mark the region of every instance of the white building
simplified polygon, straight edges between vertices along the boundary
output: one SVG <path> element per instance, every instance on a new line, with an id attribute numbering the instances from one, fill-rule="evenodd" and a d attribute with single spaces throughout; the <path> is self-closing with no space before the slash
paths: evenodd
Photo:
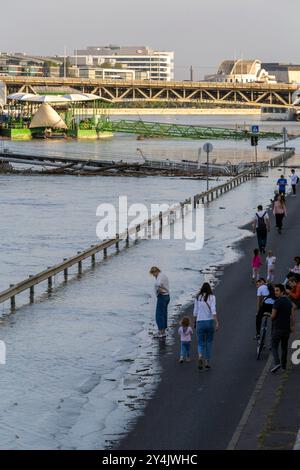
<path id="1" fill-rule="evenodd" d="M 138 72 L 143 79 L 170 81 L 174 79 L 174 52 L 156 51 L 144 46 L 138 46 L 122 47 L 109 45 L 104 47 L 89 47 L 84 50 L 74 50 L 74 56 L 69 58 L 72 64 L 79 66 L 79 69 L 82 65 L 99 66 L 109 68 L 121 67 Z"/>
<path id="2" fill-rule="evenodd" d="M 123 80 L 130 81 L 143 79 L 147 79 L 147 76 L 144 76 L 143 74 L 130 69 L 124 68 L 105 68 L 90 66 L 78 66 L 78 77 L 83 78 L 93 79 L 108 80 Z"/>
<path id="3" fill-rule="evenodd" d="M 221 63 L 218 70 L 217 74 L 211 75 L 207 75 L 205 78 L 206 81 L 222 82 L 229 83 L 249 83 L 253 82 L 262 83 L 276 83 L 276 79 L 275 76 L 269 74 L 266 70 L 262 68 L 262 63 L 258 60 L 245 60 L 239 59 L 237 60 L 226 60 Z"/>

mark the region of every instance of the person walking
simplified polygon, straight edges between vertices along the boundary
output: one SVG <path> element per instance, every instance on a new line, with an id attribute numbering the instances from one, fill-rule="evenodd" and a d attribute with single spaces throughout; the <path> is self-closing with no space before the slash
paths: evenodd
<path id="1" fill-rule="evenodd" d="M 263 210 L 263 205 L 258 205 L 257 210 L 253 223 L 253 233 L 255 233 L 256 231 L 259 249 L 261 254 L 266 252 L 265 251 L 265 250 L 267 242 L 267 234 L 270 230 L 270 222 L 269 217 L 267 211 Z"/>
<path id="2" fill-rule="evenodd" d="M 282 232 L 283 223 L 283 219 L 287 216 L 287 212 L 284 195 L 282 193 L 279 198 L 274 202 L 273 213 L 275 217 L 276 221 L 276 227 L 280 235 Z"/>
<path id="3" fill-rule="evenodd" d="M 274 303 L 271 316 L 272 324 L 272 333 L 271 337 L 272 351 L 274 361 L 274 365 L 270 371 L 273 373 L 277 372 L 281 367 L 284 371 L 286 369 L 287 361 L 288 344 L 290 333 L 294 331 L 295 323 L 295 305 L 285 296 L 285 287 L 281 284 L 277 284 L 275 287 L 275 293 L 276 299 Z M 280 359 L 278 350 L 281 344 L 281 361 Z"/>
<path id="4" fill-rule="evenodd" d="M 204 283 L 196 297 L 194 304 L 194 313 L 198 343 L 198 367 L 201 371 L 205 367 L 206 370 L 210 369 L 210 364 L 213 340 L 215 331 L 219 330 L 219 324 L 216 309 L 216 299 L 212 292 L 211 287 L 209 283 Z"/>
<path id="5" fill-rule="evenodd" d="M 259 271 L 262 264 L 261 255 L 260 257 L 259 249 L 254 249 L 254 254 L 252 260 L 252 281 L 253 283 L 259 279 L 260 275 Z"/>
<path id="6" fill-rule="evenodd" d="M 286 187 L 288 184 L 287 179 L 283 176 L 285 175 L 281 175 L 281 177 L 277 180 L 277 184 L 279 188 L 279 193 L 285 195 L 286 191 Z"/>
<path id="7" fill-rule="evenodd" d="M 276 258 L 277 257 L 273 256 L 273 252 L 270 249 L 266 258 L 267 270 L 267 282 L 273 283 L 274 282 L 275 274 L 275 270 Z"/>
<path id="8" fill-rule="evenodd" d="M 291 182 L 292 192 L 292 196 L 296 197 L 296 185 L 298 184 L 299 180 L 299 178 L 295 172 L 294 168 L 293 170 L 292 168 L 290 178 Z"/>
<path id="9" fill-rule="evenodd" d="M 157 299 L 156 310 L 156 320 L 158 331 L 157 338 L 162 338 L 166 337 L 166 332 L 168 316 L 168 305 L 170 301 L 169 281 L 166 275 L 162 273 L 158 267 L 154 266 L 149 271 L 151 275 L 155 277 L 155 291 Z"/>
<path id="10" fill-rule="evenodd" d="M 193 330 L 190 325 L 190 318 L 186 316 L 184 317 L 183 317 L 181 321 L 181 325 L 178 331 L 179 336 L 180 334 L 181 345 L 181 349 L 179 363 L 183 363 L 184 359 L 186 362 L 190 362 L 190 349 Z"/>

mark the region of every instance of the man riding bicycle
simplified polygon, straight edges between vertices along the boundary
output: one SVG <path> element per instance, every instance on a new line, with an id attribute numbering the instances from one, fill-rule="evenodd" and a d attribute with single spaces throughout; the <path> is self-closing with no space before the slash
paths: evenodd
<path id="1" fill-rule="evenodd" d="M 256 282 L 257 292 L 257 302 L 256 325 L 256 335 L 255 339 L 259 341 L 262 322 L 263 317 L 265 313 L 271 314 L 273 305 L 275 300 L 274 288 L 271 284 L 267 284 L 265 278 L 261 278 Z"/>

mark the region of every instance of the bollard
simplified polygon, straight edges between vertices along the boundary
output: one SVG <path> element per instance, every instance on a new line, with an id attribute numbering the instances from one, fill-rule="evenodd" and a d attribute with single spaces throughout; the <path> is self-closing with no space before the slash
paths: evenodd
<path id="1" fill-rule="evenodd" d="M 159 232 L 162 232 L 163 228 L 163 218 L 161 210 L 159 213 Z"/>
<path id="2" fill-rule="evenodd" d="M 52 277 L 49 277 L 48 280 L 48 291 L 49 293 L 52 289 Z M 52 268 L 48 266 L 47 268 L 48 270 Z"/>
<path id="3" fill-rule="evenodd" d="M 116 234 L 116 245 L 115 243 L 116 248 L 116 252 L 119 253 L 120 249 L 119 251 L 119 234 Z"/>
<path id="4" fill-rule="evenodd" d="M 96 257 L 95 259 L 95 254 L 92 254 L 91 257 L 91 261 L 93 267 L 95 265 Z M 91 245 L 91 249 L 92 248 L 96 245 Z"/>
<path id="5" fill-rule="evenodd" d="M 150 217 L 148 220 L 148 228 L 147 226 L 148 230 L 147 237 L 150 238 L 151 238 L 152 232 L 152 221 Z"/>
<path id="6" fill-rule="evenodd" d="M 126 247 L 129 247 L 129 229 L 127 228 L 126 243 Z"/>
<path id="7" fill-rule="evenodd" d="M 181 212 L 181 217 L 184 218 L 184 204 L 182 203 L 180 203 L 181 209 L 180 208 Z"/>
<path id="8" fill-rule="evenodd" d="M 81 259 L 78 263 L 78 273 L 79 275 L 82 274 L 82 263 Z M 82 251 L 78 251 L 77 254 L 80 254 L 81 252 Z"/>
<path id="9" fill-rule="evenodd" d="M 135 243 L 139 242 L 138 241 L 138 234 L 140 231 L 140 225 L 139 223 L 136 227 L 135 236 Z"/>
<path id="10" fill-rule="evenodd" d="M 34 286 L 31 286 L 30 289 L 30 303 L 33 303 L 34 301 Z M 29 278 L 32 278 L 33 276 L 34 275 L 29 275 Z"/>
<path id="11" fill-rule="evenodd" d="M 67 282 L 68 278 L 68 268 L 65 268 L 64 271 L 64 281 Z M 67 258 L 64 258 L 63 261 L 67 261 Z"/>
<path id="12" fill-rule="evenodd" d="M 10 298 L 11 310 L 14 311 L 16 307 L 15 299 L 15 296 L 13 296 Z M 10 284 L 10 288 L 14 287 L 14 284 Z"/>

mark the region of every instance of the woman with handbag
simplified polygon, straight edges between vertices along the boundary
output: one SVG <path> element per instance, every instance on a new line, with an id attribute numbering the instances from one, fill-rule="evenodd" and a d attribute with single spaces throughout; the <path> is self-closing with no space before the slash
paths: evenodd
<path id="1" fill-rule="evenodd" d="M 216 299 L 212 292 L 211 287 L 209 283 L 204 283 L 196 297 L 194 305 L 194 313 L 198 342 L 198 367 L 201 371 L 204 367 L 207 370 L 211 368 L 210 363 L 213 339 L 214 337 L 214 332 L 218 330 L 219 326 L 216 310 Z"/>

